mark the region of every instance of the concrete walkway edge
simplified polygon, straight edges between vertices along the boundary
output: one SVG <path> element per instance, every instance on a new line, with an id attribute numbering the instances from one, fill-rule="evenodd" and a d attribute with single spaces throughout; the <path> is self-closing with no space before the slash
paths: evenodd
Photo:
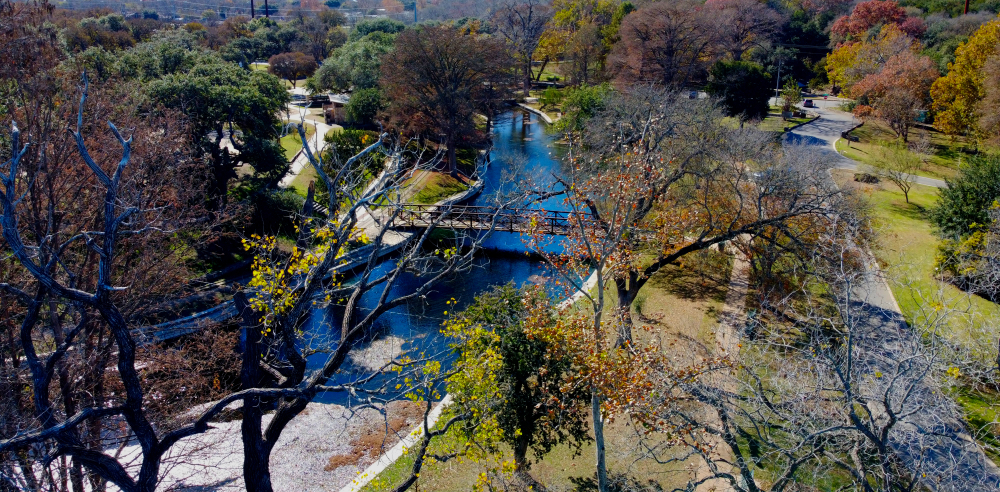
<path id="1" fill-rule="evenodd" d="M 537 115 L 541 118 L 548 124 L 552 124 L 553 120 L 545 113 L 539 110 L 522 103 L 518 103 L 518 106 L 528 111 Z"/>

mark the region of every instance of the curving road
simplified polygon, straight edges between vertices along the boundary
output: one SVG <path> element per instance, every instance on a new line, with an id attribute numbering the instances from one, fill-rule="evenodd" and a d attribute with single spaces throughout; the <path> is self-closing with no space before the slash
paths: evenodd
<path id="1" fill-rule="evenodd" d="M 1000 470 L 985 454 L 966 431 L 960 411 L 954 403 L 930 377 L 915 376 L 930 364 L 923 352 L 923 344 L 910 330 L 877 262 L 867 254 L 866 272 L 854 279 L 838 303 L 844 317 L 856 332 L 859 364 L 867 382 L 860 385 L 860 389 L 870 403 L 874 419 L 884 425 L 888 414 L 883 405 L 886 401 L 900 419 L 888 436 L 888 445 L 926 488 L 939 492 L 972 492 L 1000 490 Z M 785 143 L 809 146 L 830 159 L 832 168 L 857 170 L 858 163 L 839 154 L 833 145 L 842 133 L 856 125 L 853 115 L 838 110 L 823 108 L 809 108 L 821 117 L 786 134 Z M 917 176 L 916 183 L 943 188 L 946 182 Z M 900 376 L 907 381 L 886 377 L 882 374 Z"/>
<path id="2" fill-rule="evenodd" d="M 819 119 L 788 132 L 784 138 L 787 143 L 815 146 L 817 151 L 829 156 L 836 169 L 857 170 L 859 163 L 841 155 L 835 150 L 835 142 L 841 138 L 841 133 L 854 127 L 860 122 L 849 113 L 827 107 L 803 108 L 810 112 L 819 114 Z M 914 181 L 918 184 L 940 188 L 945 186 L 945 182 L 941 180 L 917 176 Z M 821 104 L 832 101 L 817 101 Z"/>

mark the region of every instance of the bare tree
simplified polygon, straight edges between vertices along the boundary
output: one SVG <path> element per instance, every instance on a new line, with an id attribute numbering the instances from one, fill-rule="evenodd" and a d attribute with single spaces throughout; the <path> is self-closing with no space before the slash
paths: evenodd
<path id="1" fill-rule="evenodd" d="M 510 63 L 507 51 L 501 41 L 464 33 L 459 28 L 444 26 L 426 26 L 418 29 L 403 31 L 396 40 L 396 49 L 383 60 L 381 84 L 389 100 L 388 111 L 397 127 L 435 136 L 441 135 L 448 150 L 447 168 L 453 176 L 458 176 L 456 148 L 463 139 L 467 141 L 478 134 L 474 118 L 477 112 L 490 113 L 497 100 L 502 100 L 504 92 L 508 86 Z"/>
<path id="2" fill-rule="evenodd" d="M 710 53 L 714 42 L 713 33 L 715 19 L 706 17 L 699 1 L 658 2 L 645 5 L 623 20 L 619 33 L 621 39 L 614 47 L 609 57 L 609 70 L 622 84 L 631 84 L 638 81 L 676 88 L 683 88 L 696 81 L 703 81 L 711 61 Z"/>
<path id="3" fill-rule="evenodd" d="M 92 154 L 83 132 L 94 124 L 85 114 L 89 89 L 85 79 L 75 126 L 66 143 L 49 132 L 34 133 L 35 140 L 21 145 L 21 132 L 15 124 L 10 135 L 11 152 L 2 176 L 2 232 L 10 255 L 23 273 L 19 285 L 5 284 L 2 289 L 24 307 L 16 316 L 20 325 L 17 348 L 11 352 L 13 361 L 23 360 L 30 373 L 32 421 L 0 441 L 0 453 L 28 453 L 20 456 L 36 461 L 36 467 L 22 462 L 19 476 L 27 482 L 53 479 L 47 465 L 66 456 L 73 460 L 72 479 L 74 489 L 83 490 L 84 468 L 91 479 L 91 486 L 102 489 L 108 480 L 122 490 L 154 490 L 162 455 L 181 438 L 204 431 L 204 423 L 187 425 L 162 433 L 150 418 L 136 361 L 137 345 L 128 319 L 143 302 L 176 273 L 161 267 L 169 265 L 179 246 L 156 238 L 162 233 L 177 230 L 190 221 L 189 197 L 184 193 L 186 180 L 194 177 L 181 154 L 177 131 L 165 122 L 146 121 L 158 127 L 160 147 L 125 139 L 112 123 L 111 133 L 122 149 L 111 172 L 104 171 L 111 157 L 103 146 Z M 142 449 L 137 473 L 131 473 L 117 457 L 105 451 L 102 422 L 123 421 Z M 103 389 L 105 369 L 116 360 L 116 385 L 122 391 L 112 395 Z M 81 365 L 92 365 L 80 373 L 84 387 L 70 381 L 68 371 Z M 75 167 L 66 152 L 72 147 L 86 168 Z M 141 124 L 141 135 L 151 135 L 151 127 Z M 134 300 L 118 292 L 134 290 Z M 61 394 L 61 401 L 52 401 L 52 394 Z"/>
<path id="4" fill-rule="evenodd" d="M 616 271 L 614 278 L 618 300 L 617 311 L 622 318 L 621 341 L 631 340 L 631 306 L 639 292 L 653 274 L 686 255 L 741 236 L 769 231 L 778 236 L 803 233 L 787 227 L 790 223 L 824 215 L 824 203 L 836 193 L 825 180 L 825 163 L 801 148 L 777 146 L 769 136 L 754 129 L 728 129 L 719 124 L 719 113 L 709 102 L 690 100 L 660 89 L 638 88 L 630 92 L 613 96 L 602 113 L 592 120 L 585 134 L 589 145 L 576 165 L 589 176 L 628 174 L 628 179 L 643 183 L 643 193 L 634 197 L 634 211 L 630 213 L 627 228 L 646 231 L 642 234 L 627 234 L 626 251 L 654 251 L 652 261 L 635 259 Z M 603 203 L 617 188 L 607 187 L 585 191 L 567 190 L 571 194 L 593 193 L 585 198 L 588 208 L 601 223 Z"/>
<path id="5" fill-rule="evenodd" d="M 905 146 L 885 142 L 877 146 L 871 166 L 873 171 L 877 176 L 894 184 L 904 193 L 905 201 L 909 203 L 908 195 L 916 179 L 916 174 L 921 168 L 922 162 L 920 156 L 908 150 Z"/>
<path id="6" fill-rule="evenodd" d="M 754 48 L 761 48 L 771 41 L 781 28 L 783 20 L 781 15 L 767 5 L 753 0 L 712 0 L 706 3 L 706 7 L 717 11 L 712 20 L 719 28 L 717 39 L 719 50 L 727 54 L 734 60 L 741 60 L 747 52 Z"/>
<path id="7" fill-rule="evenodd" d="M 648 410 L 633 413 L 645 422 L 682 439 L 690 453 L 666 458 L 660 445 L 651 439 L 646 449 L 653 457 L 680 461 L 694 457 L 705 471 L 689 483 L 689 488 L 721 481 L 738 491 L 793 490 L 798 483 L 815 484 L 832 474 L 840 474 L 848 486 L 863 490 L 990 490 L 1000 478 L 979 447 L 966 435 L 953 402 L 946 396 L 941 333 L 948 323 L 942 314 L 921 318 L 922 326 L 909 327 L 893 305 L 886 286 L 861 245 L 867 225 L 849 210 L 835 205 L 818 240 L 785 264 L 783 288 L 775 289 L 757 284 L 759 315 L 749 320 L 740 315 L 720 324 L 718 338 L 731 340 L 724 349 L 728 359 L 695 380 L 677 379 L 669 369 L 663 369 L 656 395 L 685 395 L 691 405 L 660 406 L 655 398 L 646 403 Z M 767 465 L 769 480 L 758 480 L 755 469 Z"/>
<path id="8" fill-rule="evenodd" d="M 533 56 L 548 22 L 552 15 L 551 9 L 539 0 L 527 0 L 523 2 L 508 1 L 497 7 L 491 17 L 496 31 L 510 46 L 522 73 L 524 95 L 528 97 L 531 86 L 532 76 L 531 68 Z"/>

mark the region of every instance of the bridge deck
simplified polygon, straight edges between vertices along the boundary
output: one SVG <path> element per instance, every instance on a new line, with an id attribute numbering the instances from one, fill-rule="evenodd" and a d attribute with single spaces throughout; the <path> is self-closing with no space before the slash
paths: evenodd
<path id="1" fill-rule="evenodd" d="M 394 223 L 397 228 L 426 228 L 436 223 L 438 227 L 478 230 L 489 230 L 526 233 L 535 232 L 552 235 L 565 235 L 582 226 L 586 229 L 599 229 L 599 223 L 590 213 L 557 211 L 538 209 L 505 209 L 483 206 L 461 206 L 439 207 L 432 205 L 407 205 Z"/>

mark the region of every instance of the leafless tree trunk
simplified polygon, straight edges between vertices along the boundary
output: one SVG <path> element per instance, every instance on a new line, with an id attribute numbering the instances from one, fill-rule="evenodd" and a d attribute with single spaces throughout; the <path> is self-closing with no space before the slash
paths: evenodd
<path id="1" fill-rule="evenodd" d="M 527 97 L 531 88 L 532 78 L 532 58 L 547 24 L 552 15 L 550 8 L 538 0 L 526 0 L 522 2 L 509 1 L 499 6 L 491 17 L 496 30 L 510 46 L 520 67 L 523 85 L 523 94 Z"/>
<path id="2" fill-rule="evenodd" d="M 366 335 L 379 317 L 396 307 L 425 295 L 441 280 L 470 266 L 483 236 L 473 237 L 454 229 L 453 247 L 430 246 L 435 228 L 447 228 L 452 217 L 450 205 L 441 205 L 438 212 L 427 218 L 427 227 L 412 233 L 396 231 L 400 219 L 409 212 L 399 186 L 414 169 L 433 169 L 444 156 L 440 152 L 434 155 L 412 154 L 410 142 L 391 143 L 387 134 L 345 162 L 322 161 L 335 153 L 314 153 L 306 140 L 303 126 L 297 126 L 311 164 L 330 190 L 327 219 L 304 217 L 300 241 L 310 246 L 293 255 L 315 255 L 315 264 L 293 273 L 302 280 L 295 286 L 282 284 L 281 292 L 296 291 L 288 305 L 270 290 L 269 284 L 251 285 L 255 289 L 246 293 L 249 303 L 242 306 L 246 333 L 269 333 L 258 341 L 248 335 L 247 342 L 260 343 L 264 350 L 245 351 L 243 408 L 244 473 L 248 492 L 267 492 L 274 489 L 267 470 L 271 452 L 287 425 L 320 393 L 351 391 L 370 403 L 385 402 L 384 391 L 365 387 L 365 378 L 356 383 L 330 386 L 327 381 L 340 369 L 359 340 Z M 317 348 L 301 338 L 301 326 L 316 300 L 325 296 L 343 305 L 339 338 Z M 364 263 L 352 287 L 340 287 L 342 254 L 339 247 L 365 235 L 372 243 L 353 259 Z M 417 274 L 420 284 L 402 296 L 389 296 L 403 274 Z M 369 184 L 370 158 L 383 154 L 386 164 L 384 173 Z M 256 367 L 261 364 L 276 380 L 272 387 L 258 388 Z M 258 250 L 258 261 L 276 261 L 275 268 L 292 273 L 293 265 L 286 260 L 266 260 L 268 249 Z M 326 354 L 321 367 L 310 372 L 306 367 L 306 356 L 317 352 Z M 399 252 L 388 271 L 377 269 L 381 257 L 396 248 Z M 362 309 L 361 298 L 368 292 L 379 293 L 375 306 Z M 260 406 L 274 406 L 273 418 L 263 427 Z M 281 354 L 261 359 L 260 353 Z M 271 311 L 276 302 L 285 307 Z"/>
<path id="3" fill-rule="evenodd" d="M 144 197 L 127 170 L 132 159 L 133 140 L 124 138 L 112 123 L 109 128 L 122 149 L 117 165 L 108 174 L 91 154 L 82 131 L 89 87 L 85 77 L 76 125 L 71 134 L 77 153 L 87 167 L 83 183 L 93 179 L 101 193 L 102 208 L 91 223 L 99 226 L 98 231 L 81 230 L 68 237 L 62 232 L 26 236 L 19 220 L 22 206 L 40 203 L 34 177 L 47 169 L 22 167 L 32 145 L 47 146 L 51 141 L 29 142 L 21 146 L 21 133 L 15 124 L 11 134 L 11 159 L 3 164 L 0 225 L 9 253 L 32 282 L 27 291 L 6 283 L 2 289 L 25 307 L 20 323 L 18 355 L 30 369 L 35 424 L 0 442 L 0 453 L 19 453 L 28 447 L 41 454 L 31 457 L 44 463 L 55 462 L 77 490 L 84 488 L 82 472 L 86 469 L 96 490 L 102 488 L 105 479 L 124 491 L 153 491 L 157 484 L 161 457 L 179 439 L 206 430 L 205 421 L 159 435 L 144 407 L 144 390 L 136 364 L 136 344 L 115 293 L 127 289 L 113 284 L 122 278 L 115 261 L 123 262 L 121 247 L 124 240 L 172 229 L 160 196 Z M 70 351 L 86 351 L 79 341 L 92 330 L 91 312 L 107 325 L 117 356 L 117 375 L 124 393 L 119 399 L 103 398 L 83 406 L 76 401 L 65 366 Z M 83 429 L 100 430 L 93 422 L 115 416 L 123 419 L 142 450 L 138 469 L 131 469 L 100 447 L 100 436 L 91 436 L 97 443 L 83 442 Z M 61 213 L 54 202 L 48 202 L 48 224 L 58 221 Z M 53 333 L 45 353 L 39 353 L 39 344 L 47 342 L 39 327 L 48 326 Z M 21 471 L 27 483 L 37 479 L 35 469 L 21 465 Z M 62 390 L 61 406 L 50 399 L 53 382 Z M 94 271 L 92 291 L 82 281 L 82 274 Z M 63 326 L 63 316 L 73 315 L 74 326 Z M 44 466 L 40 473 L 52 482 L 51 468 Z M 65 161 L 52 160 L 47 166 L 65 166 Z M 27 236 L 38 241 L 30 246 L 24 243 Z M 87 196 L 76 196 L 83 204 Z M 101 356 L 93 360 L 102 365 Z M 82 258 L 72 255 L 82 251 Z"/>

